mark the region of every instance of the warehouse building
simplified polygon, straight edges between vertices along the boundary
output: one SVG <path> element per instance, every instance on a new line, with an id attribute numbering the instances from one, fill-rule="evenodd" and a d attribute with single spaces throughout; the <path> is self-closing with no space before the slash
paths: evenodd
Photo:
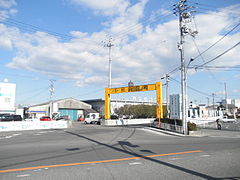
<path id="1" fill-rule="evenodd" d="M 67 98 L 63 99 L 57 100 L 51 102 L 51 101 L 40 104 L 29 106 L 27 110 L 27 113 L 29 117 L 37 117 L 39 118 L 43 116 L 50 116 L 51 111 L 52 113 L 52 114 L 66 117 L 71 120 L 78 120 L 79 117 L 84 117 L 84 115 L 85 111 L 89 111 L 92 107 L 92 106 L 84 102 L 71 98 Z"/>

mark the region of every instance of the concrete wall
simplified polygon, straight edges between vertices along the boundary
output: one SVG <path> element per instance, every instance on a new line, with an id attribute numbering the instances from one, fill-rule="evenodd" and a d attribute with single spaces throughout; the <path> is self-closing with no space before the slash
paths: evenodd
<path id="1" fill-rule="evenodd" d="M 107 126 L 115 126 L 128 125 L 143 124 L 147 124 L 154 123 L 152 122 L 156 119 L 154 118 L 149 118 L 147 119 L 118 119 L 108 120 L 104 120 L 102 121 L 102 125 Z"/>
<path id="2" fill-rule="evenodd" d="M 15 131 L 28 130 L 45 129 L 58 129 L 67 128 L 71 126 L 72 122 L 66 121 L 41 121 L 33 122 L 22 121 L 18 122 L 0 122 L 0 132 L 5 131 Z"/>

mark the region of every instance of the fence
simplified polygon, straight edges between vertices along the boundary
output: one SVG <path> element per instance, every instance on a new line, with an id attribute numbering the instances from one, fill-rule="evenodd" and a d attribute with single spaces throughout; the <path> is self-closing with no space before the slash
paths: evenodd
<path id="1" fill-rule="evenodd" d="M 182 133 L 182 126 L 175 125 L 171 124 L 163 123 L 158 124 L 154 125 L 159 128 L 167 130 L 176 132 L 181 133 Z"/>

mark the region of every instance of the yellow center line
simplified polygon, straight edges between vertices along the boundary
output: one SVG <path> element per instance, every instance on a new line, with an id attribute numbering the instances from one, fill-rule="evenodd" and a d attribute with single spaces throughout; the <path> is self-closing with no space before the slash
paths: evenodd
<path id="1" fill-rule="evenodd" d="M 161 154 L 153 155 L 136 157 L 124 158 L 116 159 L 104 160 L 98 161 L 82 162 L 76 163 L 62 164 L 50 165 L 40 166 L 32 167 L 22 168 L 14 169 L 0 170 L 0 173 L 14 172 L 19 171 L 23 171 L 39 169 L 45 168 L 62 167 L 75 166 L 79 165 L 92 164 L 100 163 L 115 162 L 131 160 L 139 159 L 144 158 L 160 157 L 165 156 L 177 155 L 186 154 L 201 152 L 204 152 L 200 150 L 195 150 L 193 151 L 178 152 L 174 153 Z"/>

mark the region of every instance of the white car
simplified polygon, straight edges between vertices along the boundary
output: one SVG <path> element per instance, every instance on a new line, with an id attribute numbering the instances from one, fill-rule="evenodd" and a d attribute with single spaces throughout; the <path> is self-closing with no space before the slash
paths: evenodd
<path id="1" fill-rule="evenodd" d="M 219 121 L 226 122 L 236 122 L 237 120 L 233 118 L 228 118 L 227 116 L 223 116 L 223 118 L 220 118 Z"/>
<path id="2" fill-rule="evenodd" d="M 40 118 L 36 117 L 29 117 L 31 118 L 26 118 L 25 121 L 40 121 Z"/>
<path id="3" fill-rule="evenodd" d="M 100 124 L 100 122 L 99 113 L 89 113 L 86 117 L 84 121 L 85 124 Z"/>

